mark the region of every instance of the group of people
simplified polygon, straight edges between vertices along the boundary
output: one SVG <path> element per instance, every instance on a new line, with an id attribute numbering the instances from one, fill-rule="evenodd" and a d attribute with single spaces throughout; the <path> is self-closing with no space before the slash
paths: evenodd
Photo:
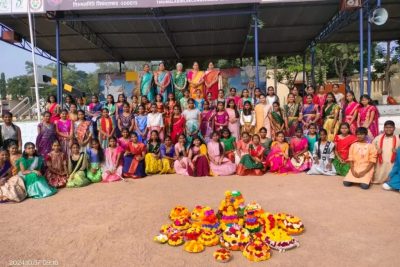
<path id="1" fill-rule="evenodd" d="M 358 104 L 352 92 L 340 93 L 336 84 L 332 92 L 326 93 L 324 86 L 320 86 L 317 94 L 310 85 L 304 98 L 300 96 L 296 87 L 290 92 L 284 104 L 280 102 L 273 87 L 268 87 L 265 95 L 258 87 L 253 90 L 244 89 L 239 97 L 234 87 L 226 94 L 222 89 L 215 95 L 207 91 L 206 87 L 196 88 L 193 99 L 189 90 L 184 89 L 181 96 L 176 97 L 176 92 L 168 92 L 166 100 L 162 94 L 156 94 L 153 101 L 149 101 L 148 95 L 132 96 L 130 103 L 122 93 L 115 102 L 112 95 L 108 95 L 105 102 L 100 102 L 97 96 L 93 96 L 89 105 L 84 98 L 74 99 L 68 95 L 63 106 L 59 105 L 55 96 L 49 96 L 42 122 L 38 126 L 37 144 L 27 143 L 22 147 L 21 130 L 13 122 L 11 113 L 3 113 L 3 123 L 0 129 L 0 201 L 22 201 L 25 197 L 40 198 L 51 196 L 57 192 L 57 188 L 68 187 L 79 187 L 98 182 L 112 182 L 130 178 L 139 178 L 156 174 L 177 174 L 198 177 L 205 176 L 244 175 L 262 175 L 267 172 L 280 174 L 306 172 L 311 175 L 344 175 L 344 186 L 358 184 L 365 190 L 373 183 L 383 183 L 383 188 L 400 190 L 400 167 L 399 138 L 394 135 L 395 126 L 393 121 L 386 121 L 383 133 L 378 132 L 378 111 L 368 95 L 363 95 Z"/>

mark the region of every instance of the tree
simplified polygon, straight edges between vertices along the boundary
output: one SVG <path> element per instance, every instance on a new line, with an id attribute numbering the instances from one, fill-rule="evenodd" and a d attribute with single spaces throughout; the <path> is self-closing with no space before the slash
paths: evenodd
<path id="1" fill-rule="evenodd" d="M 7 93 L 12 95 L 14 97 L 20 97 L 27 96 L 29 92 L 30 88 L 33 84 L 33 77 L 26 75 L 20 75 L 22 76 L 18 76 L 11 78 L 9 78 L 7 82 Z"/>
<path id="2" fill-rule="evenodd" d="M 378 74 L 382 74 L 385 80 L 385 84 L 384 89 L 390 96 L 392 92 L 390 85 L 391 78 L 395 73 L 399 71 L 395 64 L 399 63 L 400 53 L 399 41 L 388 41 L 383 44 L 378 46 L 376 50 L 377 50 L 377 57 L 373 64 L 375 69 Z"/>
<path id="3" fill-rule="evenodd" d="M 277 70 L 276 73 L 275 80 L 276 78 L 278 82 L 285 84 L 289 89 L 293 88 L 297 79 L 299 73 L 303 71 L 303 59 L 301 56 L 297 55 L 298 56 L 285 57 L 280 60 L 279 66 L 281 70 Z M 306 72 L 310 72 L 311 68 L 310 64 L 306 64 Z"/>
<path id="4" fill-rule="evenodd" d="M 1 99 L 5 99 L 6 95 L 6 83 L 5 74 L 2 72 L 0 75 L 0 93 Z"/>

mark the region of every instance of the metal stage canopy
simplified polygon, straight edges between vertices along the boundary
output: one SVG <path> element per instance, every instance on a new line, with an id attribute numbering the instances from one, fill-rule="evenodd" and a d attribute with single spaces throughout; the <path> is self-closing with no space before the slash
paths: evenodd
<path id="1" fill-rule="evenodd" d="M 258 32 L 259 56 L 302 54 L 314 41 L 331 42 L 359 42 L 358 25 L 357 16 L 351 16 L 352 12 L 339 12 L 339 0 L 277 1 L 269 0 L 258 3 L 164 7 L 94 10 L 59 11 L 53 14 L 35 14 L 36 45 L 51 55 L 56 57 L 56 25 L 59 20 L 61 61 L 66 62 L 119 62 L 141 60 L 187 59 L 204 59 L 253 57 L 255 53 L 254 18 L 257 17 L 259 28 Z M 400 39 L 400 0 L 382 0 L 382 6 L 388 10 L 390 18 L 384 26 L 372 26 L 372 39 L 378 41 Z M 28 18 L 26 14 L 0 15 L 0 22 L 24 36 L 29 36 Z M 370 1 L 371 7 L 375 7 L 376 1 Z"/>

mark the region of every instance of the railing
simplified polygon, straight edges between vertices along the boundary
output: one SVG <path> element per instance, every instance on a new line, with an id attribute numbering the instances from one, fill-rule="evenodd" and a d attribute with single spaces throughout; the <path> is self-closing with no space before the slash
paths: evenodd
<path id="1" fill-rule="evenodd" d="M 31 109 L 30 99 L 28 97 L 24 97 L 26 98 L 22 99 L 20 103 L 19 103 L 14 107 L 9 111 L 16 117 L 14 118 L 20 119 L 25 113 Z"/>

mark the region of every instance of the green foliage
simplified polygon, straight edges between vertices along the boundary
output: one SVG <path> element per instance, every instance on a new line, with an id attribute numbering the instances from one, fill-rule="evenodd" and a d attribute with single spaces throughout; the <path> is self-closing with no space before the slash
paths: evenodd
<path id="1" fill-rule="evenodd" d="M 0 94 L 2 99 L 5 99 L 6 93 L 6 82 L 5 75 L 6 74 L 2 73 L 0 75 Z"/>

